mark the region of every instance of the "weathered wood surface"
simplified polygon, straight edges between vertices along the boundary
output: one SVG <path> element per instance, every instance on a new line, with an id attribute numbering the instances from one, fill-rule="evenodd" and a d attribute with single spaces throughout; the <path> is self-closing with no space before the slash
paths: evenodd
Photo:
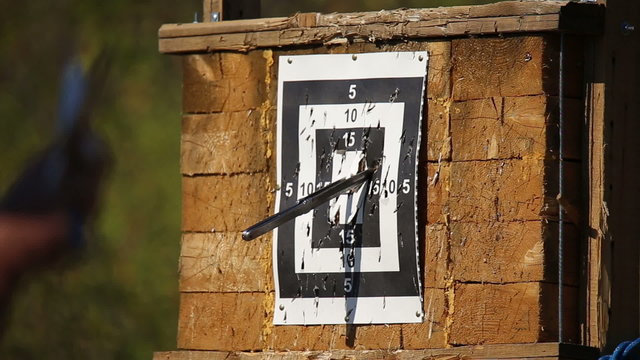
<path id="1" fill-rule="evenodd" d="M 187 56 L 183 58 L 183 112 L 193 114 L 222 112 L 246 111 L 259 108 L 264 100 L 266 95 L 265 80 L 267 67 L 263 52 L 254 52 L 249 54 L 219 53 Z"/>
<path id="2" fill-rule="evenodd" d="M 160 27 L 160 51 L 166 53 L 177 53 L 222 50 L 246 51 L 257 48 L 312 44 L 333 44 L 357 41 L 374 42 L 402 39 L 507 33 L 554 31 L 575 32 L 583 34 L 599 34 L 602 21 L 602 10 L 598 5 L 574 4 L 554 1 L 526 2 L 509 1 L 495 4 L 475 6 L 465 6 L 431 9 L 405 9 L 364 13 L 340 14 L 297 14 L 290 18 L 264 19 L 234 23 L 173 24 Z"/>
<path id="3" fill-rule="evenodd" d="M 223 0 L 203 0 L 203 11 L 202 22 L 211 22 L 212 20 L 211 14 L 215 12 L 219 13 L 220 17 L 222 15 L 223 7 Z"/>
<path id="4" fill-rule="evenodd" d="M 515 343 L 533 343 L 541 341 L 551 341 L 557 337 L 557 315 L 554 304 L 557 298 L 557 285 L 539 282 L 525 282 L 501 284 L 456 282 L 450 289 L 426 289 L 424 307 L 426 318 L 423 324 L 383 325 L 356 325 L 272 326 L 269 306 L 273 304 L 273 293 L 257 292 L 229 293 L 182 293 L 179 319 L 178 346 L 183 349 L 228 351 L 269 349 L 277 351 L 354 349 L 359 350 L 382 349 L 386 350 L 436 348 L 454 345 Z M 566 325 L 575 324 L 577 312 L 571 310 L 577 300 L 577 288 L 566 286 Z M 572 342 L 578 341 L 576 326 L 567 326 L 566 339 Z"/>
<path id="5" fill-rule="evenodd" d="M 605 123 L 596 123 L 591 138 L 592 155 L 597 163 L 605 166 L 592 172 L 592 186 L 597 186 L 604 174 L 604 194 L 602 202 L 598 202 L 601 195 L 595 192 L 591 206 L 602 206 L 599 210 L 593 208 L 592 227 L 596 232 L 600 231 L 600 249 L 593 249 L 601 255 L 594 258 L 594 264 L 600 263 L 598 284 L 594 301 L 601 306 L 594 318 L 593 336 L 599 331 L 599 342 L 611 353 L 617 344 L 628 338 L 635 338 L 640 331 L 640 294 L 637 290 L 640 280 L 640 243 L 637 238 L 637 215 L 640 211 L 640 148 L 637 144 L 637 135 L 640 131 L 640 105 L 637 100 L 640 96 L 640 71 L 636 62 L 640 55 L 640 3 L 615 0 L 608 0 L 607 4 L 606 33 L 595 45 L 596 66 L 600 67 L 592 79 L 596 92 L 592 95 L 604 97 L 603 108 L 593 108 L 596 116 L 592 121 Z M 635 26 L 635 30 L 626 33 L 620 29 L 624 23 Z M 599 136 L 603 136 L 602 153 L 593 148 L 601 141 Z M 600 101 L 597 97 L 590 99 L 591 104 L 597 106 Z M 604 85 L 604 94 L 598 91 Z M 601 155 L 605 160 L 604 165 L 600 160 Z M 604 117 L 598 115 L 603 109 Z"/>
<path id="6" fill-rule="evenodd" d="M 499 96 L 558 95 L 560 41 L 558 36 L 532 36 L 522 36 L 488 37 L 469 39 L 452 39 L 452 59 L 453 97 L 455 101 L 488 98 Z M 582 98 L 583 90 L 581 79 L 577 78 L 565 86 L 564 97 Z M 563 72 L 565 77 L 573 78 L 582 76 L 582 61 L 566 62 Z M 575 39 L 568 54 L 581 53 L 581 40 Z"/>
<path id="7" fill-rule="evenodd" d="M 269 196 L 270 190 L 266 174 L 259 173 L 255 174 L 242 174 L 226 176 L 209 176 L 183 177 L 182 186 L 183 231 L 194 232 L 239 232 L 267 217 L 272 203 Z"/>
<path id="8" fill-rule="evenodd" d="M 229 174 L 263 172 L 267 171 L 269 157 L 268 152 L 267 134 L 264 133 L 268 130 L 262 120 L 264 119 L 261 112 L 256 110 L 243 111 L 197 115 L 183 115 L 181 142 L 181 172 L 186 175 L 207 174 Z"/>
<path id="9" fill-rule="evenodd" d="M 547 343 L 539 343 L 537 344 L 485 345 L 471 346 L 464 346 L 446 349 L 412 350 L 383 351 L 377 350 L 366 350 L 362 351 L 348 350 L 339 350 L 322 352 L 318 351 L 258 352 L 249 353 L 245 352 L 186 351 L 176 352 L 158 352 L 154 354 L 154 360 L 246 360 L 250 359 L 273 360 L 347 359 L 377 360 L 382 359 L 404 360 L 415 359 L 532 359 L 542 359 L 589 360 L 594 359 L 599 355 L 596 349 L 569 344 Z"/>
<path id="10" fill-rule="evenodd" d="M 179 271 L 179 288 L 181 292 L 259 292 L 273 287 L 273 281 L 271 267 L 271 243 L 267 237 L 262 237 L 248 243 L 241 239 L 241 233 L 230 233 L 216 232 L 214 233 L 187 233 L 182 236 Z"/>
<path id="11" fill-rule="evenodd" d="M 542 95 L 513 97 L 493 97 L 476 100 L 454 102 L 449 109 L 453 154 L 453 161 L 459 161 L 524 158 L 550 158 L 557 156 L 559 149 L 558 130 L 558 98 Z M 581 159 L 581 125 L 583 116 L 582 101 L 575 99 L 565 99 L 565 115 L 564 130 L 567 135 L 564 146 L 566 159 Z M 439 120 L 436 114 L 435 121 Z M 436 127 L 436 131 L 442 131 Z"/>
<path id="12" fill-rule="evenodd" d="M 206 350 L 243 350 L 418 349 L 510 341 L 533 342 L 553 339 L 555 315 L 543 309 L 556 309 L 553 295 L 557 255 L 557 153 L 557 91 L 556 62 L 558 51 L 556 35 L 536 35 L 485 40 L 484 38 L 383 44 L 360 43 L 343 46 L 280 50 L 254 50 L 245 54 L 230 52 L 188 55 L 185 59 L 185 95 L 183 125 L 183 236 L 180 281 L 183 300 L 181 305 L 179 343 L 182 348 Z M 306 53 L 334 53 L 429 50 L 430 56 L 422 150 L 419 159 L 419 227 L 426 319 L 425 323 L 387 326 L 271 326 L 274 297 L 269 236 L 250 243 L 239 240 L 239 231 L 272 213 L 275 182 L 274 115 L 278 57 Z M 567 164 L 567 183 L 580 184 L 580 102 L 565 98 L 567 115 L 568 156 L 574 160 Z M 565 282 L 574 293 L 577 282 L 577 259 L 568 259 Z M 577 231 L 567 231 L 567 254 L 577 253 Z M 579 204 L 575 185 L 573 194 L 566 194 L 569 202 Z M 473 59 L 473 51 L 481 51 L 486 60 Z M 481 60 L 492 72 L 473 64 Z M 581 72 L 579 66 L 566 72 Z M 229 339 L 233 333 L 244 339 Z"/>
<path id="13" fill-rule="evenodd" d="M 261 350 L 264 346 L 262 338 L 263 329 L 266 319 L 263 302 L 265 298 L 265 293 L 182 293 L 180 299 L 180 306 L 177 343 L 179 349 L 201 349 L 227 351 L 242 350 Z"/>

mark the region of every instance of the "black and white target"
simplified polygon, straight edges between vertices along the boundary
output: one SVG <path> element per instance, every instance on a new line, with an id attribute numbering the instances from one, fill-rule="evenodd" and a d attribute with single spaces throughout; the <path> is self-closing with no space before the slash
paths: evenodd
<path id="1" fill-rule="evenodd" d="M 420 141 L 420 130 L 428 56 L 426 52 L 399 52 L 358 54 L 283 56 L 279 59 L 277 136 L 277 175 L 279 190 L 276 196 L 276 212 L 291 207 L 300 199 L 335 181 L 352 176 L 366 168 L 376 168 L 373 178 L 364 185 L 329 202 L 279 227 L 274 233 L 273 255 L 276 286 L 274 324 L 343 324 L 410 323 L 421 322 L 423 318 L 417 239 L 416 210 L 417 160 Z"/>

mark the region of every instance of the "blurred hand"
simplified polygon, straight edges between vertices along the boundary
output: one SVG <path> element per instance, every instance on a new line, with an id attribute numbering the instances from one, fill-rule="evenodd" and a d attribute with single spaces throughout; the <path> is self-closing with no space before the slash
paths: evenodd
<path id="1" fill-rule="evenodd" d="M 24 273 L 34 268 L 47 263 L 71 247 L 79 247 L 83 242 L 83 228 L 96 212 L 101 185 L 111 162 L 111 157 L 105 142 L 91 130 L 90 115 L 106 77 L 106 59 L 103 55 L 94 63 L 89 71 L 85 71 L 77 60 L 70 62 L 65 69 L 60 92 L 59 112 L 57 122 L 57 133 L 53 143 L 38 155 L 18 177 L 0 203 L 0 302 L 9 295 L 13 283 Z"/>
<path id="2" fill-rule="evenodd" d="M 60 94 L 59 110 L 57 122 L 57 133 L 53 143 L 38 155 L 16 179 L 0 202 L 0 335 L 2 331 L 2 312 L 6 310 L 15 284 L 24 273 L 49 263 L 70 248 L 77 248 L 84 244 L 84 227 L 96 212 L 100 189 L 111 159 L 106 143 L 91 130 L 90 115 L 106 77 L 106 58 L 100 57 L 93 65 L 89 72 L 85 72 L 79 62 L 75 61 L 68 64 L 64 72 Z"/>
<path id="3" fill-rule="evenodd" d="M 0 203 L 0 213 L 5 213 L 26 215 L 33 214 L 45 214 L 57 212 L 67 212 L 71 215 L 83 220 L 91 218 L 95 211 L 101 185 L 111 162 L 111 157 L 105 142 L 91 130 L 90 115 L 106 77 L 106 59 L 102 55 L 86 73 L 78 61 L 71 61 L 65 69 L 61 85 L 57 127 L 57 135 L 52 144 L 30 163 L 13 184 Z"/>

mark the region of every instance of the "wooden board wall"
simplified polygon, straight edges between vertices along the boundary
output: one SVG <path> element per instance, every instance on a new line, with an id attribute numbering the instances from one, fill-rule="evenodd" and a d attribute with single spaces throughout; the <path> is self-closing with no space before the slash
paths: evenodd
<path id="1" fill-rule="evenodd" d="M 547 343 L 542 344 L 485 345 L 477 346 L 465 346 L 446 349 L 412 350 L 398 350 L 394 351 L 382 350 L 368 350 L 364 351 L 344 350 L 322 351 L 261 352 L 263 353 L 203 351 L 160 352 L 155 354 L 153 360 L 249 360 L 253 359 L 270 360 L 313 360 L 320 359 L 349 360 L 353 359 L 372 360 L 401 360 L 424 359 L 467 359 L 471 360 L 488 359 L 510 359 L 525 358 L 531 360 L 588 360 L 595 359 L 598 354 L 597 350 L 568 344 Z"/>
<path id="2" fill-rule="evenodd" d="M 183 229 L 180 275 L 181 301 L 177 347 L 184 349 L 232 351 L 366 349 L 426 349 L 475 344 L 510 343 L 532 343 L 557 339 L 557 178 L 558 76 L 559 36 L 549 34 L 371 44 L 359 43 L 325 47 L 197 54 L 184 56 L 184 97 L 181 170 L 183 174 Z M 360 326 L 275 326 L 271 325 L 274 299 L 270 234 L 248 243 L 240 240 L 240 231 L 273 212 L 276 187 L 275 170 L 275 112 L 278 57 L 293 54 L 322 53 L 345 53 L 424 50 L 430 51 L 423 139 L 420 156 L 419 204 L 420 242 L 423 271 L 425 323 L 419 324 Z M 581 61 L 574 61 L 565 69 L 568 80 L 565 95 L 567 151 L 566 172 L 567 203 L 578 205 L 581 161 L 580 138 L 582 115 Z M 566 225 L 568 259 L 565 280 L 567 340 L 577 340 L 578 231 L 573 223 Z"/>

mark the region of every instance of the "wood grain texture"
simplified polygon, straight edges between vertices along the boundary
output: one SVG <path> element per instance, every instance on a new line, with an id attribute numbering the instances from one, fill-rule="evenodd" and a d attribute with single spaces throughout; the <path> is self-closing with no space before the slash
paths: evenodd
<path id="1" fill-rule="evenodd" d="M 180 297 L 180 308 L 178 328 L 178 349 L 209 350 L 234 351 L 259 350 L 263 348 L 262 327 L 265 320 L 265 315 L 263 307 L 264 293 L 182 293 Z"/>
<path id="2" fill-rule="evenodd" d="M 610 285 L 611 261 L 608 234 L 608 221 L 609 211 L 605 199 L 607 175 L 606 171 L 605 145 L 607 141 L 608 124 L 605 120 L 604 108 L 605 100 L 605 84 L 590 82 L 587 99 L 587 116 L 589 120 L 587 151 L 589 167 L 587 173 L 589 198 L 587 199 L 588 213 L 588 244 L 585 255 L 589 265 L 584 287 L 586 301 L 584 312 L 585 331 L 584 336 L 590 346 L 602 347 L 606 342 L 609 318 L 609 309 L 611 302 L 611 290 Z M 587 76 L 594 82 L 594 72 L 599 72 L 601 68 L 592 63 Z"/>
<path id="3" fill-rule="evenodd" d="M 452 147 L 450 111 L 452 102 L 445 98 L 444 100 L 428 100 L 426 106 L 427 107 L 426 116 L 423 120 L 423 128 L 425 128 L 424 123 L 427 127 L 423 133 L 423 139 L 418 160 L 437 161 L 447 161 L 451 160 Z"/>
<path id="4" fill-rule="evenodd" d="M 181 149 L 181 172 L 186 175 L 205 174 L 226 174 L 263 172 L 267 171 L 268 161 L 268 147 L 266 131 L 270 128 L 268 124 L 263 124 L 264 117 L 261 110 L 247 110 L 249 111 L 230 112 L 200 115 L 184 115 L 182 122 Z M 270 116 L 265 120 L 269 122 L 274 121 Z"/>
<path id="5" fill-rule="evenodd" d="M 281 17 L 267 18 L 258 20 L 252 19 L 225 21 L 213 24 L 195 23 L 165 24 L 160 27 L 158 34 L 160 38 L 198 36 L 216 34 L 223 34 L 251 32 L 269 30 L 277 30 L 284 29 L 298 25 L 295 23 L 297 16 L 292 17 Z M 205 0 L 205 2 L 209 2 L 213 0 Z"/>
<path id="6" fill-rule="evenodd" d="M 512 222 L 463 223 L 453 222 L 450 226 L 450 259 L 451 275 L 455 281 L 482 283 L 508 283 L 544 281 L 542 282 L 557 282 L 557 242 L 558 224 L 545 221 L 517 221 Z M 565 260 L 565 284 L 577 286 L 578 278 L 577 257 L 568 256 Z M 565 254 L 575 254 L 578 250 L 578 233 L 573 226 L 566 224 L 565 229 Z"/>
<path id="7" fill-rule="evenodd" d="M 220 53 L 197 55 L 191 55 L 183 57 L 183 113 L 205 113 L 246 111 L 259 108 L 265 99 L 265 80 L 267 68 L 265 59 L 262 50 L 246 54 L 230 53 Z"/>
<path id="8" fill-rule="evenodd" d="M 450 211 L 450 191 L 451 181 L 450 177 L 451 171 L 451 163 L 447 162 L 441 162 L 439 163 L 430 163 L 419 166 L 419 179 L 418 216 L 421 221 L 426 221 L 426 224 L 445 223 L 449 221 Z"/>
<path id="9" fill-rule="evenodd" d="M 557 160 L 523 159 L 453 162 L 450 166 L 449 203 L 443 207 L 450 212 L 444 215 L 453 221 L 470 222 L 514 221 L 556 220 L 558 213 L 557 188 L 558 190 Z M 580 164 L 568 161 L 565 165 L 565 195 L 566 203 L 573 204 L 575 208 L 579 208 L 580 200 Z"/>
<path id="10" fill-rule="evenodd" d="M 179 288 L 181 292 L 258 292 L 271 289 L 273 280 L 270 266 L 266 266 L 271 263 L 271 243 L 269 237 L 265 236 L 249 242 L 242 240 L 240 233 L 218 233 L 187 233 L 182 236 L 179 271 Z"/>
<path id="11" fill-rule="evenodd" d="M 277 326 L 273 328 L 267 344 L 268 348 L 280 351 L 319 350 L 351 349 L 362 350 L 375 350 L 379 349 L 390 350 L 400 349 L 401 343 L 401 325 L 355 325 L 351 326 L 339 325 L 318 325 L 314 326 Z"/>
<path id="12" fill-rule="evenodd" d="M 420 255 L 423 277 L 423 288 L 437 288 L 441 289 L 445 288 L 451 275 L 450 271 L 451 263 L 451 251 L 450 228 L 445 224 L 430 224 L 425 227 L 424 236 L 420 238 L 421 250 Z"/>
<path id="13" fill-rule="evenodd" d="M 450 110 L 451 132 L 454 161 L 524 158 L 550 159 L 557 157 L 559 149 L 558 130 L 559 107 L 557 97 L 537 96 L 507 97 L 497 97 L 475 100 L 454 102 Z M 568 159 L 581 159 L 581 127 L 583 116 L 581 101 L 574 99 L 565 99 L 565 148 L 564 157 Z"/>
<path id="14" fill-rule="evenodd" d="M 452 40 L 452 54 L 453 68 L 452 72 L 453 90 L 453 96 L 455 100 L 481 99 L 494 97 L 550 94 L 557 93 L 557 84 L 551 74 L 557 77 L 557 59 L 552 59 L 547 50 L 550 42 L 555 43 L 555 37 L 551 35 L 540 35 L 523 37 L 508 37 L 502 38 L 492 37 L 472 39 L 458 39 Z"/>
<path id="15" fill-rule="evenodd" d="M 182 225 L 183 231 L 198 232 L 239 232 L 265 218 L 269 215 L 271 203 L 269 194 L 272 190 L 267 184 L 267 175 L 262 173 L 242 174 L 226 176 L 209 176 L 183 177 L 182 186 L 182 212 L 183 218 Z"/>
<path id="16" fill-rule="evenodd" d="M 222 359 L 247 360 L 251 359 L 270 360 L 300 360 L 325 359 L 352 359 L 375 360 L 385 359 L 394 360 L 425 359 L 468 359 L 472 360 L 479 359 L 530 359 L 589 360 L 597 358 L 598 354 L 597 349 L 569 344 L 547 343 L 538 343 L 536 344 L 515 344 L 464 346 L 444 349 L 386 351 L 376 350 L 367 351 L 347 350 L 321 351 L 264 352 L 257 353 L 200 351 L 158 352 L 154 354 L 154 360 L 217 360 Z"/>
<path id="17" fill-rule="evenodd" d="M 325 350 L 345 349 L 368 350 L 379 349 L 394 350 L 402 347 L 406 349 L 432 347 L 430 348 L 446 346 L 444 332 L 444 318 L 445 314 L 444 289 L 424 289 L 424 300 L 425 322 L 420 324 L 386 325 L 358 325 L 354 326 L 334 325 L 306 326 L 279 326 L 273 327 L 267 340 L 267 348 L 282 351 Z"/>
<path id="18" fill-rule="evenodd" d="M 445 333 L 445 325 L 447 313 L 447 306 L 445 292 L 441 289 L 426 288 L 424 291 L 424 300 L 423 304 L 425 317 L 424 322 L 419 324 L 402 324 L 402 340 L 403 349 L 407 350 L 416 349 L 430 349 L 443 348 L 447 346 L 447 337 Z"/>
<path id="19" fill-rule="evenodd" d="M 430 41 L 425 43 L 425 48 L 429 53 L 429 62 L 427 76 L 426 99 L 440 99 L 441 103 L 445 99 L 449 99 L 451 92 L 451 41 Z"/>
<path id="20" fill-rule="evenodd" d="M 598 87 L 604 84 L 604 118 L 593 118 L 596 132 L 592 133 L 592 146 L 598 146 L 598 137 L 603 136 L 602 155 L 592 148 L 594 160 L 599 163 L 599 156 L 604 156 L 604 168 L 597 169 L 592 173 L 595 186 L 599 183 L 598 177 L 604 175 L 604 194 L 602 202 L 598 202 L 598 193 L 593 199 L 593 206 L 601 206 L 600 211 L 594 211 L 593 223 L 595 231 L 602 231 L 600 249 L 593 249 L 600 252 L 600 277 L 595 301 L 600 302 L 597 330 L 607 353 L 611 353 L 616 345 L 627 338 L 635 338 L 640 331 L 640 293 L 636 290 L 640 281 L 640 244 L 637 240 L 637 215 L 640 211 L 640 193 L 637 188 L 640 181 L 640 148 L 637 144 L 636 134 L 640 133 L 640 106 L 637 100 L 640 96 L 640 72 L 636 62 L 640 54 L 640 34 L 638 28 L 640 21 L 640 3 L 611 0 L 607 2 L 605 35 L 596 41 L 594 49 L 599 76 L 591 79 Z M 625 22 L 635 25 L 635 30 L 626 36 L 621 34 L 621 25 Z M 604 169 L 604 174 L 596 172 Z"/>
<path id="21" fill-rule="evenodd" d="M 280 19 L 228 24 L 166 25 L 159 30 L 161 53 L 177 53 L 220 50 L 246 51 L 260 47 L 277 47 L 290 45 L 331 44 L 356 41 L 375 42 L 402 39 L 525 32 L 556 31 L 596 34 L 602 30 L 596 25 L 602 16 L 594 5 L 571 6 L 571 11 L 563 11 L 564 3 L 548 1 L 544 2 L 526 3 L 512 1 L 497 4 L 430 9 L 408 9 L 363 13 L 341 14 L 299 14 L 287 20 Z"/>
<path id="22" fill-rule="evenodd" d="M 513 343 L 526 343 L 536 342 L 541 338 L 540 301 L 540 283 L 520 283 L 503 285 L 483 284 L 458 284 L 455 289 L 455 307 L 450 340 L 452 344 L 466 345 L 470 344 Z"/>
<path id="23" fill-rule="evenodd" d="M 455 306 L 451 337 L 451 344 L 463 344 L 520 343 L 552 341 L 557 338 L 557 284 L 532 282 L 530 283 L 500 284 L 458 284 L 455 288 L 455 304 L 464 304 L 464 306 Z M 566 304 L 565 302 L 567 340 L 575 341 L 577 333 L 576 312 L 571 310 L 575 303 L 577 294 L 576 287 L 565 287 Z"/>
<path id="24" fill-rule="evenodd" d="M 451 164 L 450 181 L 450 216 L 452 221 L 474 222 L 539 220 L 542 209 L 550 209 L 556 199 L 550 195 L 545 196 L 545 163 L 541 160 L 498 160 L 479 162 L 455 162 Z M 553 211 L 548 210 L 550 216 Z"/>

